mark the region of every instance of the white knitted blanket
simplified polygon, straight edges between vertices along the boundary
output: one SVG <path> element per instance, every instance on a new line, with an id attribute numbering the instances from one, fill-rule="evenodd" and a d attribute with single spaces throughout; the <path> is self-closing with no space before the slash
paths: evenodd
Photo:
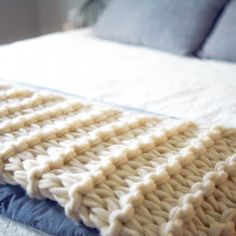
<path id="1" fill-rule="evenodd" d="M 203 128 L 194 123 L 122 111 L 114 108 L 99 104 L 82 102 L 76 99 L 46 92 L 36 91 L 26 88 L 18 88 L 0 83 L 0 175 L 2 181 L 12 184 L 20 184 L 30 196 L 39 198 L 46 197 L 54 200 L 64 207 L 67 215 L 77 220 L 81 220 L 88 226 L 98 228 L 102 235 L 199 235 L 226 236 L 236 235 L 236 129 L 227 129 L 220 126 L 209 128 Z"/>

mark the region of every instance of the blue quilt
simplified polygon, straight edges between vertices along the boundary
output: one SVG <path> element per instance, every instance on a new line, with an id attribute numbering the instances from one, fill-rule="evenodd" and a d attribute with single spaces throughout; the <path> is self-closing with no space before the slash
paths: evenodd
<path id="1" fill-rule="evenodd" d="M 2 185 L 1 183 L 0 188 L 0 214 L 6 217 L 16 221 L 32 227 L 44 232 L 52 235 L 65 236 L 95 236 L 99 235 L 98 230 L 86 227 L 84 224 L 80 223 L 81 224 L 76 223 L 67 217 L 64 213 L 64 209 L 55 202 L 47 199 L 43 200 L 38 200 L 29 198 L 24 190 L 19 186 L 13 186 L 6 184 Z"/>

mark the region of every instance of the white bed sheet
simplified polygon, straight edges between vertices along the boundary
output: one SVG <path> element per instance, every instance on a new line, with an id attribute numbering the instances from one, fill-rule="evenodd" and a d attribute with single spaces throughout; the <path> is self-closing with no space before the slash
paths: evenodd
<path id="1" fill-rule="evenodd" d="M 202 60 L 191 58 L 181 57 L 166 53 L 136 46 L 130 46 L 98 39 L 92 36 L 90 30 L 76 30 L 68 32 L 53 34 L 0 47 L 0 78 L 8 80 L 23 82 L 55 89 L 83 96 L 117 104 L 128 106 L 180 118 L 196 120 L 206 125 L 222 124 L 236 127 L 236 64 Z"/>
<path id="2" fill-rule="evenodd" d="M 0 236 L 49 236 L 49 235 L 32 228 L 19 223 L 0 216 Z"/>

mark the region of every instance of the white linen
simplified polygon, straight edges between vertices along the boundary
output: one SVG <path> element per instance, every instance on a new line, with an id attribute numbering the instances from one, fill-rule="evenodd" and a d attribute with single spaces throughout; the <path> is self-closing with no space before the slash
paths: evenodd
<path id="1" fill-rule="evenodd" d="M 221 123 L 228 126 L 236 126 L 236 64 L 202 60 L 177 56 L 136 46 L 130 46 L 98 39 L 92 36 L 90 30 L 77 30 L 69 32 L 53 34 L 0 47 L 0 78 L 15 81 L 51 88 L 113 103 L 142 109 L 175 117 L 187 119 L 193 119 L 206 125 Z"/>
<path id="2" fill-rule="evenodd" d="M 41 236 L 49 236 L 49 235 L 32 228 L 21 224 L 17 222 L 10 220 L 1 216 L 0 217 L 0 235 L 3 236 Z"/>

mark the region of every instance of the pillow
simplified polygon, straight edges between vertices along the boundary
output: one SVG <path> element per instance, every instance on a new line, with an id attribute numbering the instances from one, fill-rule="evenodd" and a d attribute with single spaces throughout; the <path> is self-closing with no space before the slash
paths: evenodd
<path id="1" fill-rule="evenodd" d="M 189 55 L 196 51 L 201 45 L 209 33 L 222 9 L 228 0 L 144 0 L 112 0 L 104 11 L 94 27 L 94 35 L 107 39 L 114 40 L 126 43 L 141 45 L 175 53 L 183 55 Z"/>
<path id="2" fill-rule="evenodd" d="M 232 0 L 227 6 L 225 10 L 219 20 L 216 26 L 203 47 L 202 51 L 199 55 L 204 58 L 208 58 L 220 60 L 224 60 L 232 62 L 236 62 L 236 0 Z"/>

